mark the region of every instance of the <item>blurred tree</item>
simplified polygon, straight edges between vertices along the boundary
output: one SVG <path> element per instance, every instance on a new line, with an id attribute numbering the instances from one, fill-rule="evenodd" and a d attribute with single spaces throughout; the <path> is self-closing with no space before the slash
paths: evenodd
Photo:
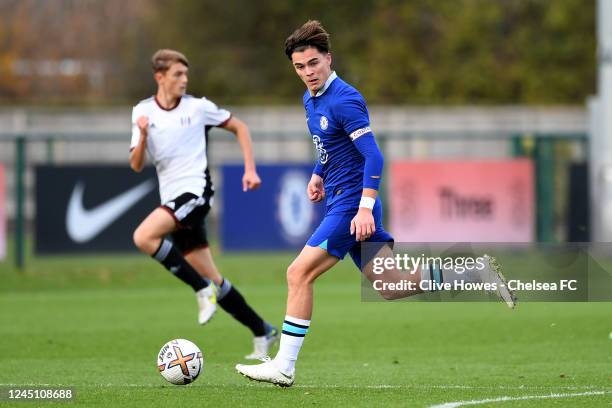
<path id="1" fill-rule="evenodd" d="M 170 3 L 158 0 L 157 5 L 158 20 L 156 24 L 169 28 L 159 32 L 155 42 L 161 47 L 170 47 L 185 51 L 191 63 L 190 87 L 194 93 L 204 93 L 223 103 L 300 103 L 304 88 L 295 77 L 288 59 L 284 54 L 284 41 L 292 31 L 308 19 L 325 14 L 324 24 L 333 35 L 332 44 L 346 43 L 346 47 L 355 43 L 361 35 L 360 24 L 366 20 L 372 1 L 355 0 L 351 1 L 342 0 L 331 3 L 323 0 L 314 0 L 307 2 L 292 0 L 282 2 L 264 1 L 227 0 L 223 2 L 208 0 L 195 1 L 181 0 Z"/>
<path id="2" fill-rule="evenodd" d="M 149 64 L 150 57 L 157 48 L 173 48 L 183 51 L 191 61 L 190 93 L 207 95 L 222 104 L 299 104 L 304 88 L 297 79 L 283 51 L 285 38 L 306 19 L 320 19 L 332 35 L 334 66 L 343 77 L 362 91 L 372 104 L 583 104 L 586 97 L 594 92 L 596 75 L 595 0 L 417 0 L 410 1 L 384 0 L 287 1 L 211 0 L 105 0 L 0 0 L 0 101 L 81 103 L 132 102 L 155 91 Z"/>
<path id="3" fill-rule="evenodd" d="M 138 53 L 140 46 L 134 39 L 146 14 L 148 0 L 133 0 L 126 2 L 119 0 L 51 0 L 47 1 L 31 0 L 0 0 L 0 97 L 2 101 L 42 102 L 47 103 L 92 103 L 96 104 L 120 100 L 132 90 L 133 79 L 125 77 L 137 65 L 132 56 Z"/>
<path id="4" fill-rule="evenodd" d="M 362 88 L 373 100 L 392 103 L 492 103 L 581 104 L 595 90 L 595 18 L 594 1 L 560 0 L 554 2 L 533 0 L 506 0 L 500 1 L 476 0 L 446 1 L 419 0 L 408 3 L 390 1 L 378 2 L 369 29 L 376 34 L 366 44 L 368 58 L 364 58 L 365 64 L 355 61 L 351 68 L 367 79 Z"/>

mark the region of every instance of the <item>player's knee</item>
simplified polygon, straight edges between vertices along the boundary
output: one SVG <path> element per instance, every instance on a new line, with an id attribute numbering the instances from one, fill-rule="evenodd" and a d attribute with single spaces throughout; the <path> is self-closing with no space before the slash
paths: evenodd
<path id="1" fill-rule="evenodd" d="M 309 282 L 307 270 L 299 265 L 294 263 L 292 263 L 287 269 L 287 278 L 288 286 L 291 287 L 300 286 Z"/>
<path id="2" fill-rule="evenodd" d="M 291 287 L 299 284 L 299 275 L 298 268 L 293 264 L 291 264 L 287 269 L 286 273 L 287 283 L 289 287 Z"/>
<path id="3" fill-rule="evenodd" d="M 151 252 L 147 249 L 149 249 L 149 241 L 147 236 L 143 231 L 141 228 L 138 228 L 134 231 L 133 236 L 133 241 L 136 247 L 143 252 L 147 252 L 145 253 Z"/>

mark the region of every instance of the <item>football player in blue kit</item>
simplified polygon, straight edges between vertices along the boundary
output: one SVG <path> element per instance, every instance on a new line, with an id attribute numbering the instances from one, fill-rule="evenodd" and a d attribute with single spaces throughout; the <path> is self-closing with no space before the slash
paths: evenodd
<path id="1" fill-rule="evenodd" d="M 392 236 L 383 228 L 381 203 L 378 193 L 383 167 L 383 157 L 376 143 L 364 98 L 356 89 L 341 79 L 331 68 L 332 58 L 330 51 L 329 35 L 318 21 L 308 21 L 294 32 L 285 42 L 285 51 L 296 72 L 307 88 L 303 98 L 308 127 L 319 156 L 307 189 L 308 198 L 314 203 L 326 199 L 326 215 L 303 249 L 287 270 L 288 292 L 286 315 L 283 325 L 279 350 L 275 358 L 256 365 L 236 365 L 238 372 L 251 379 L 283 386 L 292 386 L 295 376 L 295 362 L 310 324 L 313 304 L 313 285 L 315 280 L 348 254 L 369 280 L 373 280 L 364 267 L 372 259 L 361 259 L 362 241 L 377 243 L 375 255 L 393 256 L 389 243 L 393 242 Z M 396 293 L 380 293 L 389 299 L 423 293 L 418 288 Z M 451 280 L 457 278 L 449 271 L 437 271 L 437 280 Z M 421 281 L 421 272 L 401 277 Z M 423 279 L 430 279 L 429 273 L 423 273 Z"/>

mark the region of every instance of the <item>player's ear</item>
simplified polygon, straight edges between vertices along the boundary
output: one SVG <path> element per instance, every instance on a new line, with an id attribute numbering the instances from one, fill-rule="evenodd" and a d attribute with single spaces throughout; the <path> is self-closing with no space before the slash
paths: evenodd
<path id="1" fill-rule="evenodd" d="M 160 71 L 154 73 L 154 77 L 155 81 L 159 84 L 162 79 L 164 75 L 161 71 Z"/>

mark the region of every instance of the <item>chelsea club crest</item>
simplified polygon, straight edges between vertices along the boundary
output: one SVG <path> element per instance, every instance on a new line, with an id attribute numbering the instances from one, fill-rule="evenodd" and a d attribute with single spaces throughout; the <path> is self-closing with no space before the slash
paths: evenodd
<path id="1" fill-rule="evenodd" d="M 311 231 L 311 226 L 315 218 L 315 208 L 304 193 L 309 181 L 310 174 L 299 171 L 288 171 L 283 177 L 280 183 L 280 192 L 278 204 L 278 217 L 281 226 L 282 234 L 288 242 L 293 244 L 303 242 Z"/>
<path id="2" fill-rule="evenodd" d="M 321 116 L 320 121 L 320 126 L 322 130 L 326 130 L 328 126 L 328 120 L 325 116 Z"/>

